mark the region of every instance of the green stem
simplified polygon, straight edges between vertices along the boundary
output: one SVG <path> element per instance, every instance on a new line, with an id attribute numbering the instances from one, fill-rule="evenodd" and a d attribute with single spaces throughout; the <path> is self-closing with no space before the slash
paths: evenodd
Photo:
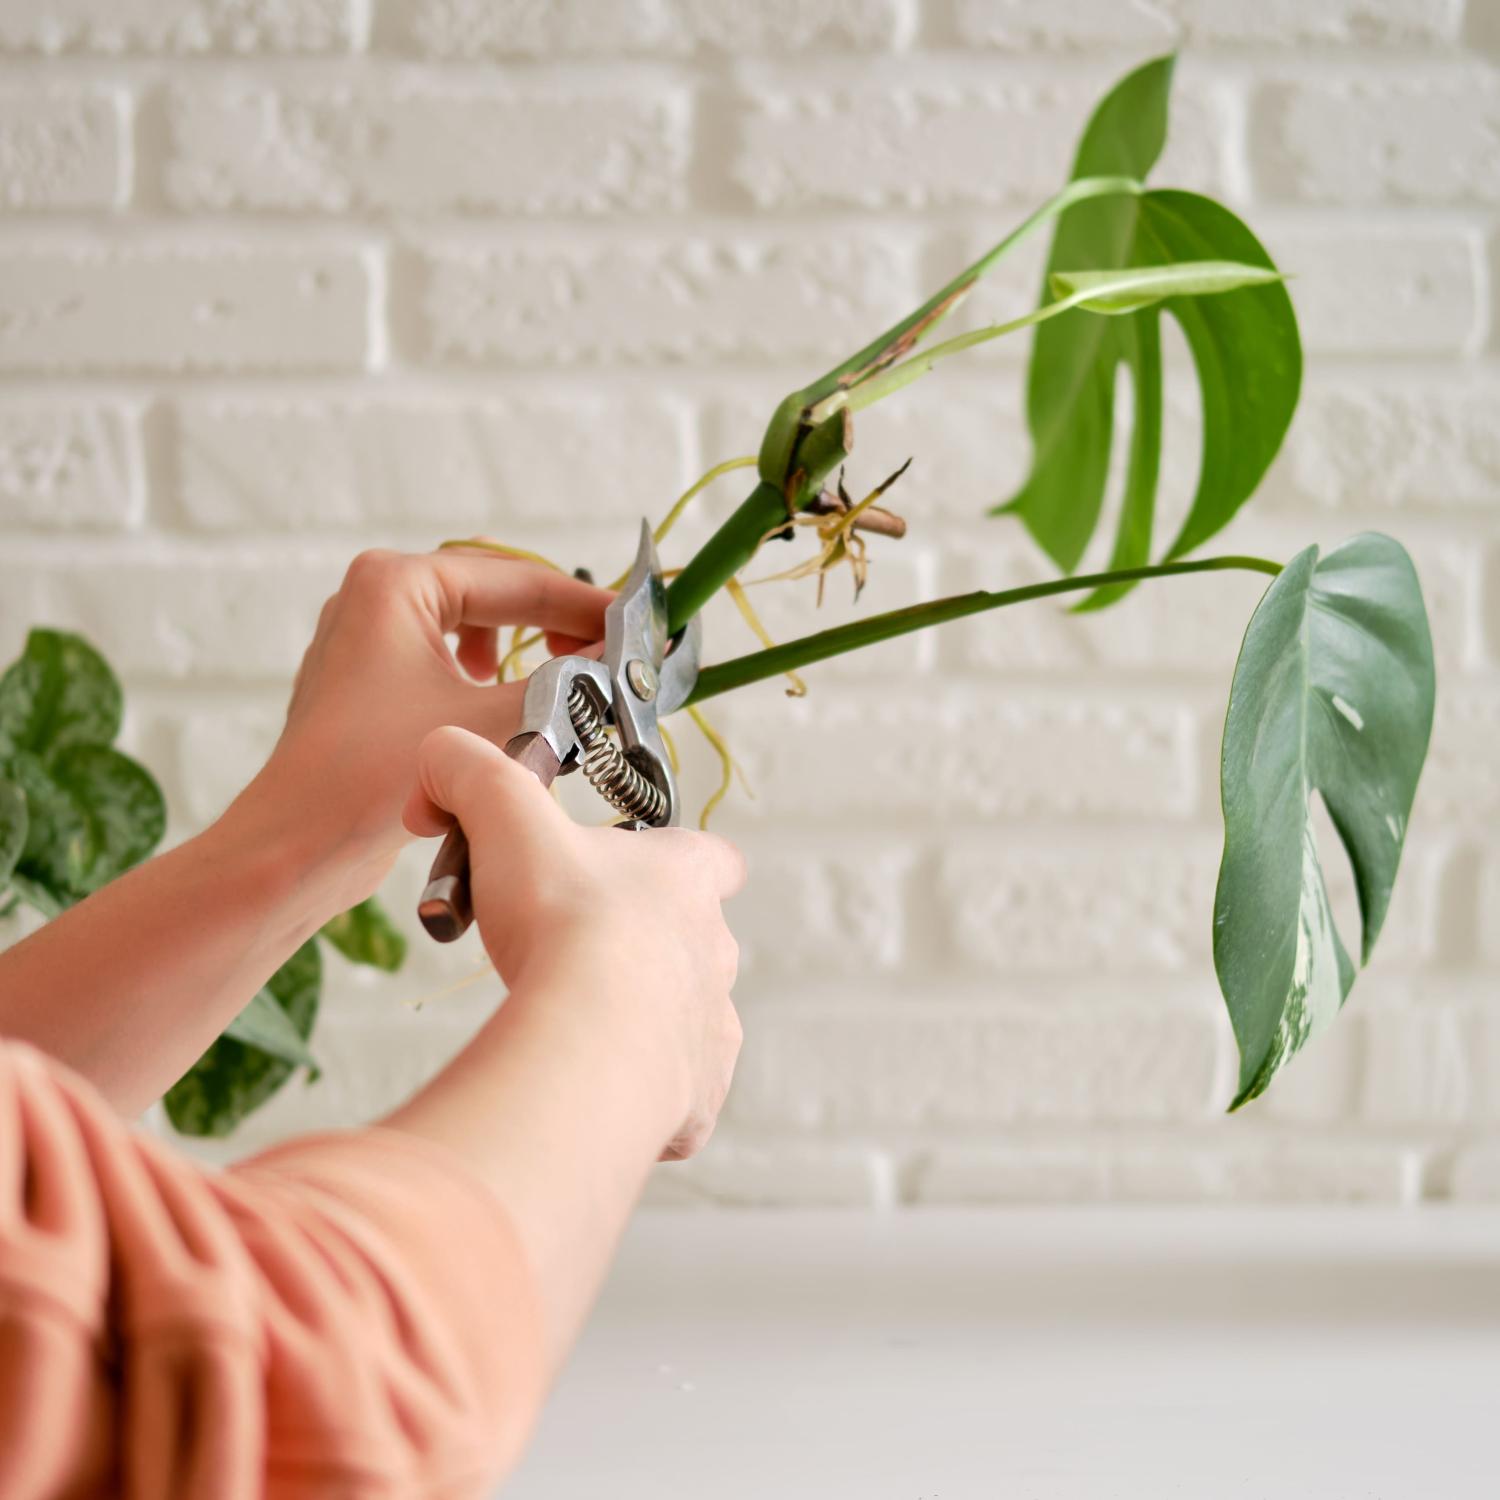
<path id="1" fill-rule="evenodd" d="M 775 410 L 763 440 L 759 457 L 761 481 L 696 554 L 668 588 L 669 628 L 675 634 L 754 554 L 762 539 L 793 506 L 802 507 L 816 495 L 821 481 L 847 450 L 848 428 L 806 422 L 807 410 L 845 386 L 856 387 L 903 356 L 954 310 L 972 286 L 1011 251 L 1074 204 L 1094 197 L 1141 194 L 1142 183 L 1122 175 L 1075 180 L 1037 209 L 988 252 L 906 318 L 814 383 L 788 396 Z M 799 486 L 790 483 L 799 471 L 803 476 Z"/>
<path id="2" fill-rule="evenodd" d="M 693 704 L 743 686 L 904 634 L 974 614 L 1045 597 L 1121 583 L 1209 571 L 1244 570 L 1275 576 L 1281 571 L 1280 563 L 1252 556 L 1232 555 L 1205 559 L 1121 569 L 1072 577 L 1001 591 L 979 591 L 915 605 L 860 620 L 703 668 L 688 703 Z"/>

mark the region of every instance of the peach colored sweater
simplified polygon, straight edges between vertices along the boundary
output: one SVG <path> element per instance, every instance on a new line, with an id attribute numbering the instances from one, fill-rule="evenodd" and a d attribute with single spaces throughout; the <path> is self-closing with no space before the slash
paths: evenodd
<path id="1" fill-rule="evenodd" d="M 383 1128 L 297 1140 L 221 1173 L 208 1173 L 159 1142 L 129 1130 L 86 1083 L 31 1047 L 0 1041 L 0 1495 L 9 1500 L 122 1496 L 129 1500 L 303 1500 L 482 1496 L 516 1456 L 543 1393 L 543 1356 L 530 1274 L 502 1207 L 442 1149 Z"/>

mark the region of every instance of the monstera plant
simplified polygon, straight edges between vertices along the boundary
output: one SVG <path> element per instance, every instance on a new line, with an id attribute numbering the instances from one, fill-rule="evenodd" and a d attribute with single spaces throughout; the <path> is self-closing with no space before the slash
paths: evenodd
<path id="1" fill-rule="evenodd" d="M 1070 182 L 981 258 L 894 327 L 773 408 L 758 455 L 718 462 L 674 504 L 655 532 L 662 541 L 689 503 L 725 473 L 754 469 L 755 483 L 742 503 L 672 577 L 668 597 L 674 631 L 723 589 L 760 640 L 761 650 L 704 667 L 686 711 L 720 752 L 727 791 L 732 761 L 699 705 L 717 695 L 784 673 L 800 694 L 800 668 L 879 641 L 981 612 L 1076 592 L 1080 612 L 1115 607 L 1140 583 L 1205 571 L 1250 570 L 1271 580 L 1250 620 L 1230 686 L 1220 769 L 1225 839 L 1214 911 L 1212 953 L 1242 1057 L 1234 1108 L 1261 1093 L 1281 1066 L 1340 1011 L 1356 972 L 1332 917 L 1312 824 L 1317 792 L 1353 869 L 1361 919 L 1360 962 L 1368 961 L 1388 908 L 1431 726 L 1435 686 L 1431 643 L 1417 575 L 1398 542 L 1366 533 L 1322 555 L 1312 546 L 1286 561 L 1198 552 L 1251 497 L 1281 445 L 1299 398 L 1301 354 L 1295 311 L 1281 274 L 1249 228 L 1224 206 L 1194 193 L 1145 185 L 1166 140 L 1173 60 L 1165 57 L 1126 76 L 1098 106 L 1080 141 Z M 880 538 L 901 536 L 906 523 L 884 505 L 904 469 L 855 501 L 843 481 L 858 418 L 970 348 L 1034 328 L 1026 401 L 1033 454 L 1029 477 L 990 514 L 1018 518 L 1061 575 L 1045 583 L 924 602 L 775 645 L 761 624 L 739 575 L 767 547 L 810 538 L 813 549 L 770 577 L 817 579 L 848 565 L 858 595 Z M 118 723 L 118 691 L 103 664 L 76 639 L 38 631 L 0 689 L 0 871 L 19 898 L 53 911 L 144 855 L 161 833 L 161 801 L 147 775 L 109 746 Z M 309 1059 L 306 1046 L 317 1004 L 320 951 L 308 943 L 167 1098 L 169 1115 L 181 1130 L 222 1134 Z M 1199 392 L 1202 456 L 1195 490 L 1176 534 L 1158 539 L 1157 502 L 1162 440 L 1164 316 L 1182 330 Z M 982 278 L 1026 239 L 1050 229 L 1053 238 L 1039 305 L 1022 316 L 934 342 L 932 336 Z M 1122 371 L 1133 392 L 1121 499 L 1106 571 L 1075 572 L 1101 525 L 1117 441 L 1115 392 Z M 355 960 L 395 967 L 401 938 L 369 903 L 321 934 Z M 500 674 L 521 673 L 535 639 L 518 632 Z"/>

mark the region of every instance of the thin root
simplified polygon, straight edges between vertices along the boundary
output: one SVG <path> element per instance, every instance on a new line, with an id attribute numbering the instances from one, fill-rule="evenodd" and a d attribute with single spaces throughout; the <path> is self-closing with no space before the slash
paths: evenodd
<path id="1" fill-rule="evenodd" d="M 754 794 L 745 778 L 742 770 L 734 760 L 723 737 L 709 722 L 697 707 L 690 706 L 685 710 L 719 757 L 721 768 L 721 780 L 718 787 L 702 808 L 699 818 L 699 830 L 706 830 L 712 814 L 728 793 L 736 776 L 747 795 L 753 798 Z"/>
<path id="2" fill-rule="evenodd" d="M 744 588 L 737 578 L 731 577 L 726 584 L 726 589 L 746 623 L 764 647 L 773 649 L 776 643 L 765 628 L 749 600 Z M 786 675 L 791 685 L 787 690 L 787 696 L 792 697 L 806 696 L 806 685 L 797 673 L 789 671 Z"/>

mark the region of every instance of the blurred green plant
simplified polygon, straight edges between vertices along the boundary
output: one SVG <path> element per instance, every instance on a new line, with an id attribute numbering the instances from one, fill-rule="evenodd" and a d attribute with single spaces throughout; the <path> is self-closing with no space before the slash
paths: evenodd
<path id="1" fill-rule="evenodd" d="M 22 903 L 51 919 L 148 856 L 163 837 L 166 821 L 165 799 L 150 772 L 113 746 L 121 725 L 124 695 L 106 660 L 81 636 L 56 630 L 32 629 L 21 655 L 0 677 L 0 913 Z M 317 1077 L 310 1041 L 321 994 L 322 965 L 318 944 L 309 940 L 278 970 L 164 1100 L 173 1127 L 188 1135 L 224 1136 L 279 1089 L 299 1067 Z M 372 899 L 335 918 L 318 935 L 348 960 L 390 971 L 400 968 L 406 941 Z"/>

